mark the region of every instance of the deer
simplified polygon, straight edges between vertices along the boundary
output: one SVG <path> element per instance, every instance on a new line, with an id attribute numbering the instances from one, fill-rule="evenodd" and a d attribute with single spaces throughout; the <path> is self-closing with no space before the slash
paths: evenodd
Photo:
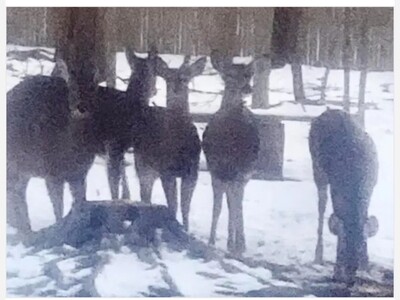
<path id="1" fill-rule="evenodd" d="M 130 199 L 130 194 L 126 174 L 124 170 L 124 154 L 132 144 L 126 134 L 130 131 L 131 108 L 129 100 L 126 97 L 126 92 L 109 87 L 98 86 L 101 80 L 97 72 L 94 78 L 96 86 L 96 101 L 93 102 L 94 106 L 92 110 L 93 127 L 97 132 L 98 137 L 104 144 L 104 150 L 99 154 L 107 159 L 107 172 L 110 191 L 112 199 Z M 55 66 L 50 76 L 52 76 L 64 78 L 68 84 L 69 77 L 66 62 L 61 57 L 60 52 L 56 50 L 55 59 Z M 155 80 L 153 77 L 151 89 L 153 97 L 156 93 Z M 119 184 L 121 180 L 122 186 L 122 193 L 119 198 Z"/>
<path id="2" fill-rule="evenodd" d="M 89 74 L 91 81 L 77 84 L 77 78 L 65 77 L 65 72 L 56 71 L 51 76 L 35 75 L 26 78 L 7 93 L 7 222 L 23 233 L 31 232 L 25 193 L 30 177 L 39 177 L 44 178 L 57 222 L 63 217 L 63 186 L 65 182 L 69 183 L 75 204 L 86 200 L 86 177 L 96 155 L 101 155 L 108 152 L 110 157 L 109 170 L 109 181 L 113 194 L 118 194 L 118 187 L 124 151 L 132 145 L 131 129 L 132 123 L 132 108 L 125 92 L 98 86 L 95 74 Z M 149 97 L 155 93 L 155 76 L 152 72 L 148 85 Z M 88 87 L 92 91 L 91 100 L 82 102 L 88 98 L 82 90 Z M 84 97 L 73 97 L 73 93 Z"/>
<path id="3" fill-rule="evenodd" d="M 205 68 L 206 58 L 201 58 L 190 65 L 187 58 L 179 69 L 171 69 L 159 56 L 155 60 L 155 64 L 144 71 L 142 67 L 143 63 L 142 59 L 130 53 L 128 60 L 132 69 L 142 69 L 140 73 L 132 73 L 127 91 L 136 104 L 134 133 L 133 143 L 135 167 L 139 181 L 141 202 L 150 204 L 153 185 L 156 179 L 160 178 L 166 198 L 168 207 L 175 216 L 177 215 L 177 178 L 181 178 L 181 190 L 180 188 L 182 221 L 185 230 L 189 231 L 189 219 L 190 203 L 197 181 L 201 147 L 199 136 L 190 116 L 188 106 L 188 83 L 192 78 L 201 74 Z M 142 78 L 148 76 L 147 74 L 154 71 L 159 76 L 165 79 L 167 87 L 167 103 L 174 103 L 168 108 L 148 105 L 148 95 L 138 93 L 142 84 Z"/>
<path id="4" fill-rule="evenodd" d="M 254 171 L 260 145 L 259 132 L 254 114 L 244 105 L 243 96 L 251 92 L 250 81 L 254 73 L 253 62 L 247 65 L 241 64 L 233 64 L 231 58 L 222 56 L 217 50 L 212 50 L 211 55 L 211 64 L 220 74 L 225 84 L 225 88 L 220 108 L 213 116 L 209 122 L 203 134 L 202 146 L 206 159 L 207 165 L 211 175 L 213 194 L 213 208 L 211 230 L 209 240 L 209 245 L 215 245 L 217 225 L 221 211 L 223 194 L 226 193 L 229 213 L 227 247 L 229 252 L 236 255 L 240 255 L 246 250 L 243 215 L 243 203 L 244 190 Z"/>
<path id="5" fill-rule="evenodd" d="M 39 177 L 44 179 L 47 187 L 57 221 L 63 217 L 63 182 L 68 182 L 75 202 L 86 201 L 86 175 L 94 160 L 94 153 L 90 135 L 89 125 L 84 119 L 75 117 L 70 108 L 68 96 L 69 92 L 68 87 L 64 79 L 57 77 L 52 77 L 39 75 L 26 78 L 7 93 L 7 222 L 22 234 L 28 234 L 32 231 L 29 219 L 26 197 L 26 191 L 30 178 Z"/>
<path id="6" fill-rule="evenodd" d="M 372 194 L 377 181 L 379 164 L 375 144 L 371 138 L 349 113 L 334 109 L 329 109 L 312 121 L 309 136 L 309 147 L 312 159 L 313 175 L 318 192 L 318 236 L 315 254 L 315 263 L 323 264 L 323 237 L 324 215 L 328 198 L 327 189 L 329 185 L 333 209 L 333 213 L 329 218 L 328 224 L 330 232 L 338 237 L 336 259 L 333 279 L 350 284 L 354 283 L 355 274 L 358 269 L 365 269 L 368 263 L 367 238 L 373 237 L 378 232 L 378 219 L 374 216 L 368 216 L 368 210 Z"/>

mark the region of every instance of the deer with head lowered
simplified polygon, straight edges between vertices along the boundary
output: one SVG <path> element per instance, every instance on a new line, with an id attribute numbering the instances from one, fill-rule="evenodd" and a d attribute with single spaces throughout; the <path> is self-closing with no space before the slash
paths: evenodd
<path id="1" fill-rule="evenodd" d="M 176 179 L 181 177 L 181 211 L 184 228 L 188 231 L 190 203 L 197 180 L 201 147 L 199 136 L 190 116 L 188 108 L 188 83 L 194 77 L 202 73 L 205 66 L 206 58 L 201 58 L 190 65 L 186 59 L 180 69 L 170 69 L 162 59 L 157 57 L 155 73 L 166 80 L 167 90 L 167 103 L 171 104 L 169 108 L 149 106 L 145 95 L 138 95 L 136 86 L 141 84 L 141 74 L 132 76 L 129 84 L 132 88 L 133 93 L 128 96 L 135 100 L 135 114 L 134 139 L 133 143 L 136 171 L 139 179 L 141 202 L 151 203 L 152 188 L 156 179 L 160 177 L 169 208 L 176 216 L 177 210 L 177 186 Z M 142 64 L 141 59 L 130 52 L 128 60 L 133 70 Z"/>
<path id="2" fill-rule="evenodd" d="M 367 238 L 374 236 L 378 229 L 378 222 L 375 216 L 368 217 L 368 209 L 372 193 L 377 181 L 378 163 L 376 149 L 373 141 L 369 136 L 348 113 L 338 110 L 328 110 L 312 121 L 309 137 L 309 146 L 312 159 L 314 180 L 318 190 L 318 209 L 319 213 L 318 224 L 318 240 L 315 255 L 315 261 L 321 264 L 323 260 L 323 235 L 324 215 L 327 202 L 327 189 L 329 184 L 333 208 L 333 212 L 328 221 L 330 231 L 338 237 L 336 263 L 334 273 L 334 279 L 352 284 L 354 280 L 357 269 L 366 268 L 368 264 Z"/>
<path id="3" fill-rule="evenodd" d="M 220 74 L 225 84 L 225 88 L 220 109 L 215 114 L 210 121 L 204 132 L 202 146 L 206 157 L 208 168 L 211 174 L 214 199 L 211 231 L 209 241 L 211 245 L 215 244 L 217 224 L 221 210 L 223 193 L 226 193 L 227 197 L 229 214 L 228 235 L 228 250 L 235 254 L 240 254 L 245 251 L 245 240 L 243 216 L 243 199 L 245 187 L 254 170 L 260 144 L 258 130 L 253 113 L 244 106 L 243 96 L 251 92 L 250 81 L 254 72 L 252 62 L 248 65 L 232 63 L 232 59 L 223 57 L 218 51 L 212 51 L 211 60 L 213 66 Z"/>

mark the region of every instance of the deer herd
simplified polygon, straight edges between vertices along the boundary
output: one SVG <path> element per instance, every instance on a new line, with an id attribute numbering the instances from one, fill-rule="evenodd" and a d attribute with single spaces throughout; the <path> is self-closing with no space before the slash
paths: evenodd
<path id="1" fill-rule="evenodd" d="M 107 172 L 112 199 L 118 199 L 121 180 L 123 184 L 122 198 L 130 198 L 124 168 L 124 156 L 129 148 L 133 148 L 135 167 L 140 186 L 140 197 L 142 202 L 151 203 L 152 188 L 156 179 L 160 178 L 169 209 L 176 215 L 177 211 L 177 178 L 181 178 L 180 199 L 183 226 L 188 232 L 190 204 L 198 177 L 200 154 L 203 148 L 212 181 L 213 197 L 213 209 L 209 245 L 215 245 L 217 225 L 221 210 L 223 196 L 226 192 L 229 214 L 227 247 L 230 252 L 239 255 L 245 251 L 245 240 L 243 216 L 243 197 L 245 188 L 254 170 L 260 145 L 259 134 L 254 115 L 244 104 L 243 96 L 252 92 L 250 82 L 254 72 L 254 61 L 249 64 L 236 64 L 216 50 L 211 52 L 211 63 L 223 79 L 225 88 L 220 109 L 211 117 L 201 140 L 190 114 L 188 98 L 190 80 L 203 73 L 206 63 L 206 56 L 190 64 L 190 57 L 185 57 L 183 64 L 177 69 L 169 68 L 154 48 L 150 50 L 146 58 L 137 56 L 131 48 L 126 48 L 126 56 L 132 72 L 127 90 L 123 91 L 90 83 L 86 86 L 73 78 L 75 72 L 67 72 L 68 76 L 57 76 L 63 72 L 54 71 L 50 77 L 40 75 L 27 77 L 7 93 L 7 222 L 24 234 L 31 231 L 25 194 L 30 177 L 42 177 L 45 181 L 57 221 L 63 218 L 63 185 L 68 182 L 75 203 L 86 200 L 86 177 L 96 155 L 108 155 Z M 328 110 L 312 121 L 309 138 L 315 184 L 318 190 L 318 240 L 315 255 L 315 262 L 323 263 L 323 235 L 324 215 L 329 184 L 333 208 L 333 212 L 328 221 L 330 231 L 338 237 L 337 256 L 334 277 L 339 280 L 351 281 L 357 269 L 365 268 L 368 264 L 367 239 L 377 233 L 378 225 L 377 218 L 368 215 L 369 202 L 377 179 L 378 164 L 376 150 L 372 140 L 348 113 L 338 110 Z M 156 76 L 165 79 L 167 92 L 167 107 L 149 106 L 149 100 L 156 92 Z M 94 89 L 94 99 L 85 99 L 85 89 Z M 70 94 L 75 90 L 83 101 L 73 102 Z"/>

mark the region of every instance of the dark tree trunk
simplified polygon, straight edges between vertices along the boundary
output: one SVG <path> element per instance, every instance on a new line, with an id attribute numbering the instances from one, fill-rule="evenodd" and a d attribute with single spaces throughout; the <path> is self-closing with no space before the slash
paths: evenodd
<path id="1" fill-rule="evenodd" d="M 210 44 L 211 42 L 210 48 L 218 50 L 225 55 L 230 56 L 238 55 L 240 53 L 235 53 L 235 45 L 238 41 L 236 31 L 237 13 L 236 15 L 237 8 L 216 8 L 212 10 L 213 18 L 213 26 L 212 30 Z"/>
<path id="2" fill-rule="evenodd" d="M 344 110 L 348 112 L 350 111 L 350 70 L 351 48 L 351 40 L 350 36 L 351 18 L 351 8 L 344 8 L 344 30 L 343 57 L 344 79 L 344 87 L 343 106 Z"/>
<path id="3" fill-rule="evenodd" d="M 253 79 L 253 87 L 252 104 L 252 108 L 269 108 L 269 87 L 270 67 L 271 63 L 269 57 L 264 57 L 258 59 L 255 63 L 255 73 Z"/>
<path id="4" fill-rule="evenodd" d="M 269 78 L 271 66 L 271 60 L 270 56 L 271 52 L 271 41 L 273 22 L 274 12 L 274 8 L 258 8 L 254 13 L 255 39 L 255 51 L 254 55 L 257 60 L 255 66 L 255 71 L 253 88 L 252 108 L 267 108 L 269 105 L 269 95 L 268 91 L 269 87 Z"/>
<path id="5" fill-rule="evenodd" d="M 366 12 L 363 9 L 361 17 L 362 19 L 360 30 L 360 46 L 359 53 L 361 73 L 360 72 L 359 92 L 358 115 L 360 123 L 365 128 L 365 93 L 367 77 L 368 67 L 368 47 L 369 43 L 368 32 L 368 23 L 367 25 L 368 20 Z"/>
<path id="6" fill-rule="evenodd" d="M 291 20 L 289 24 L 290 30 L 288 37 L 289 55 L 289 59 L 290 59 L 293 78 L 293 89 L 295 101 L 301 103 L 305 100 L 305 96 L 303 84 L 302 71 L 301 64 L 302 66 L 302 56 L 304 53 L 304 43 L 306 35 L 305 25 L 303 21 L 303 8 L 290 8 L 289 15 Z"/>
<path id="7" fill-rule="evenodd" d="M 295 100 L 296 102 L 300 103 L 304 102 L 305 98 L 304 88 L 303 86 L 302 69 L 301 64 L 298 62 L 292 62 L 291 67 L 293 78 L 293 89 Z"/>
<path id="8" fill-rule="evenodd" d="M 325 70 L 324 75 L 322 79 L 321 88 L 321 93 L 320 102 L 325 104 L 326 102 L 326 91 L 328 79 L 330 71 L 330 67 L 328 65 Z"/>

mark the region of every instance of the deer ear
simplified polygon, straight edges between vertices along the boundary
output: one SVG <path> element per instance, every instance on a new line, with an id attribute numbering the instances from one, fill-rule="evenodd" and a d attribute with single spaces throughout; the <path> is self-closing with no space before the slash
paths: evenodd
<path id="1" fill-rule="evenodd" d="M 125 49 L 125 53 L 128 63 L 130 66 L 131 70 L 134 70 L 135 63 L 137 59 L 137 55 L 136 57 L 134 50 L 131 46 L 127 46 Z"/>
<path id="2" fill-rule="evenodd" d="M 148 52 L 148 58 L 151 59 L 156 59 L 156 58 L 158 55 L 158 51 L 156 46 L 155 45 L 151 45 L 151 46 Z"/>
<path id="3" fill-rule="evenodd" d="M 245 73 L 249 76 L 252 77 L 254 75 L 255 69 L 255 62 L 254 60 L 252 61 L 247 65 L 246 65 L 245 69 Z"/>
<path id="4" fill-rule="evenodd" d="M 379 224 L 377 218 L 374 216 L 370 216 L 365 224 L 365 231 L 368 238 L 370 238 L 376 235 L 378 231 L 379 227 Z"/>
<path id="5" fill-rule="evenodd" d="M 342 234 L 344 231 L 343 225 L 344 226 L 343 222 L 334 214 L 332 214 L 329 218 L 328 222 L 328 226 L 331 233 L 337 236 L 342 235 Z"/>
<path id="6" fill-rule="evenodd" d="M 216 69 L 218 72 L 223 73 L 226 66 L 226 59 L 224 59 L 223 54 L 217 50 L 212 50 L 211 55 L 210 53 L 211 63 L 214 69 Z"/>
<path id="7" fill-rule="evenodd" d="M 157 56 L 156 61 L 156 75 L 161 77 L 165 79 L 168 76 L 169 72 L 169 68 L 167 64 L 161 57 Z"/>
<path id="8" fill-rule="evenodd" d="M 202 57 L 195 62 L 189 67 L 190 71 L 190 77 L 192 78 L 201 75 L 205 68 L 206 62 L 207 61 L 206 57 Z"/>

